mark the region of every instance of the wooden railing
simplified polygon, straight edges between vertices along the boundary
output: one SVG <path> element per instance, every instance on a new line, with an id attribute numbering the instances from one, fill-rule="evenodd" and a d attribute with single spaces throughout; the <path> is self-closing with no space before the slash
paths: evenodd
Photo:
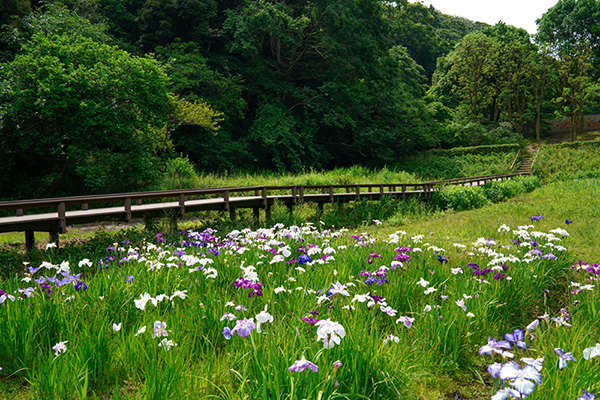
<path id="1" fill-rule="evenodd" d="M 505 180 L 521 174 L 500 174 L 417 183 L 340 185 L 308 185 L 229 187 L 139 192 L 10 201 L 0 202 L 0 211 L 14 211 L 14 216 L 0 217 L 0 232 L 25 231 L 28 245 L 32 244 L 34 231 L 49 231 L 55 240 L 59 233 L 66 233 L 66 226 L 108 220 L 128 222 L 135 218 L 168 214 L 179 219 L 187 212 L 207 210 L 217 210 L 229 212 L 232 219 L 235 219 L 235 208 L 252 208 L 257 219 L 261 208 L 269 213 L 271 207 L 276 200 L 290 207 L 307 202 L 317 203 L 321 206 L 326 203 L 345 202 L 367 199 L 377 200 L 384 196 L 403 197 L 417 195 L 426 199 L 431 198 L 433 192 L 443 185 L 466 185 L 479 186 L 491 181 Z"/>

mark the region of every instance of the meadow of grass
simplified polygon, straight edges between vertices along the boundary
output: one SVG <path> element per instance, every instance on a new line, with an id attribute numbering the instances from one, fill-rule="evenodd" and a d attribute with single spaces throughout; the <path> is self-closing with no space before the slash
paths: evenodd
<path id="1" fill-rule="evenodd" d="M 281 173 L 273 172 L 251 173 L 232 172 L 216 173 L 197 173 L 192 165 L 181 157 L 170 162 L 167 172 L 160 183 L 159 188 L 164 190 L 184 188 L 229 187 L 260 186 L 301 185 L 327 185 L 350 184 L 369 184 L 406 183 L 421 182 L 414 175 L 400 170 L 391 170 L 386 167 L 375 169 L 371 169 L 360 166 L 355 166 L 344 168 L 339 168 L 329 171 L 310 170 L 298 173 Z"/>
<path id="2" fill-rule="evenodd" d="M 112 398 L 117 399 L 306 399 L 362 398 L 375 399 L 455 399 L 491 398 L 500 387 L 500 379 L 491 376 L 487 366 L 499 367 L 506 387 L 526 392 L 533 386 L 529 399 L 576 399 L 584 392 L 600 391 L 598 358 L 583 359 L 584 352 L 600 341 L 598 307 L 600 297 L 596 284 L 599 255 L 595 234 L 600 227 L 599 183 L 590 179 L 555 182 L 513 199 L 472 211 L 437 213 L 425 210 L 419 217 L 406 218 L 401 210 L 351 232 L 342 228 L 344 221 L 333 219 L 313 224 L 299 223 L 312 209 L 299 209 L 292 213 L 274 210 L 273 217 L 287 223 L 264 228 L 233 229 L 226 226 L 176 235 L 158 234 L 149 236 L 139 231 L 118 232 L 99 257 L 99 249 L 111 236 L 90 240 L 83 248 L 40 249 L 31 265 L 5 266 L 0 295 L 0 392 L 8 399 Z M 577 360 L 560 369 L 559 347 Z M 362 218 L 380 216 L 364 205 Z M 506 336 L 522 346 L 498 344 Z M 539 326 L 526 329 L 535 320 Z"/>
<path id="3" fill-rule="evenodd" d="M 438 180 L 464 177 L 479 176 L 514 172 L 515 167 L 513 164 L 519 153 L 517 149 L 511 148 L 496 152 L 478 153 L 473 153 L 468 150 L 477 148 L 465 148 L 463 152 L 458 152 L 454 153 L 447 151 L 426 152 L 407 158 L 394 167 L 412 174 L 422 180 Z M 511 172 L 511 166 L 514 166 Z"/>
<path id="4" fill-rule="evenodd" d="M 299 173 L 276 173 L 272 172 L 254 173 L 197 173 L 187 159 L 180 157 L 169 162 L 166 172 L 157 189 L 201 188 L 207 187 L 271 186 L 286 185 L 373 184 L 404 183 L 415 183 L 427 180 L 437 180 L 508 172 L 519 151 L 511 147 L 497 146 L 499 151 L 489 151 L 479 154 L 480 148 L 464 148 L 461 152 L 441 151 L 409 157 L 396 165 L 373 169 L 361 166 L 355 166 L 344 168 L 337 168 L 331 171 L 310 170 Z"/>

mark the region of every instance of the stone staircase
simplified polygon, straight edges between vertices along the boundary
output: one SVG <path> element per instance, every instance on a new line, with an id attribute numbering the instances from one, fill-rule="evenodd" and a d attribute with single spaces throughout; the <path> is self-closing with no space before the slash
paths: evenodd
<path id="1" fill-rule="evenodd" d="M 516 172 L 517 173 L 522 173 L 531 174 L 531 157 L 532 156 L 528 155 L 527 156 L 523 158 L 521 163 L 519 167 Z"/>
<path id="2" fill-rule="evenodd" d="M 533 145 L 527 147 L 523 156 L 521 163 L 519 167 L 516 171 L 516 173 L 531 174 L 532 172 L 532 167 L 538 152 L 541 146 L 539 145 Z"/>

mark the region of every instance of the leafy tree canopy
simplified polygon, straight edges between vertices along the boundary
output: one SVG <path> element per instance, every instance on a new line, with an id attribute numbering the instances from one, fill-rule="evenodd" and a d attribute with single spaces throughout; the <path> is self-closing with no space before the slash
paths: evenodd
<path id="1" fill-rule="evenodd" d="M 12 62 L 1 65 L 3 72 L 0 82 L 1 148 L 10 149 L 2 166 L 11 170 L 0 175 L 17 182 L 24 176 L 29 177 L 21 181 L 31 185 L 25 190 L 32 195 L 42 195 L 78 192 L 84 187 L 91 191 L 130 190 L 144 186 L 151 178 L 156 166 L 152 156 L 162 145 L 155 133 L 168 123 L 171 102 L 167 90 L 168 78 L 155 60 L 145 57 L 132 57 L 126 52 L 81 36 L 49 35 L 41 33 L 34 35 Z"/>

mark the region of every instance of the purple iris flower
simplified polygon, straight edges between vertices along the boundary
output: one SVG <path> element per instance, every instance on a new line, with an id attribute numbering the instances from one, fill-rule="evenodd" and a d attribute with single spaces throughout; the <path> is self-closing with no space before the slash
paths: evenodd
<path id="1" fill-rule="evenodd" d="M 405 262 L 409 260 L 410 258 L 410 256 L 404 253 L 398 253 L 394 258 L 393 260 L 396 261 Z"/>
<path id="2" fill-rule="evenodd" d="M 247 338 L 250 334 L 252 330 L 256 328 L 256 324 L 254 323 L 252 319 L 248 319 L 244 318 L 246 319 L 236 321 L 236 325 L 232 331 L 231 329 L 231 333 L 232 335 L 235 331 L 240 336 L 244 338 Z"/>
<path id="3" fill-rule="evenodd" d="M 496 341 L 496 338 L 488 337 L 488 343 L 479 349 L 479 354 L 482 355 L 487 354 L 485 355 L 490 355 L 494 352 L 500 354 L 504 352 L 500 349 L 511 349 L 511 346 L 509 342 L 505 340 L 501 341 Z"/>
<path id="4" fill-rule="evenodd" d="M 83 281 L 79 280 L 73 283 L 74 288 L 78 293 L 81 289 L 81 291 L 85 291 L 88 287 Z"/>
<path id="5" fill-rule="evenodd" d="M 571 221 L 567 219 L 566 221 L 565 219 L 565 224 L 569 225 L 570 224 L 574 221 L 571 220 Z"/>
<path id="6" fill-rule="evenodd" d="M 315 319 L 315 318 L 311 316 L 306 318 L 301 318 L 301 320 L 308 323 L 315 326 L 316 322 L 320 321 L 320 319 Z"/>
<path id="7" fill-rule="evenodd" d="M 577 400 L 595 400 L 596 398 L 595 393 L 589 393 L 582 389 L 583 395 L 577 398 Z"/>
<path id="8" fill-rule="evenodd" d="M 446 263 L 446 264 L 448 263 L 448 259 L 444 257 L 443 257 L 440 255 L 438 255 L 437 258 L 438 260 L 441 264 Z"/>
<path id="9" fill-rule="evenodd" d="M 371 252 L 367 260 L 368 264 L 372 264 L 374 258 L 377 258 L 382 259 L 382 256 L 379 254 L 375 252 Z"/>
<path id="10" fill-rule="evenodd" d="M 41 266 L 36 268 L 34 268 L 30 266 L 28 268 L 29 273 L 33 275 L 34 274 L 40 269 L 41 269 Z"/>
<path id="11" fill-rule="evenodd" d="M 570 361 L 576 362 L 576 359 L 573 357 L 571 352 L 566 353 L 563 349 L 559 348 L 554 349 L 555 353 L 559 356 L 559 366 L 560 370 L 562 370 L 567 366 L 567 362 Z"/>
<path id="12" fill-rule="evenodd" d="M 494 277 L 493 277 L 495 281 L 499 281 L 504 279 L 506 276 L 507 275 L 497 272 L 499 273 L 494 274 Z"/>
<path id="13" fill-rule="evenodd" d="M 374 277 L 374 276 L 370 276 L 365 280 L 365 284 L 372 285 L 372 284 L 377 282 L 377 278 Z"/>
<path id="14" fill-rule="evenodd" d="M 318 371 L 318 366 L 315 364 L 307 360 L 304 357 L 300 360 L 295 361 L 293 365 L 287 369 L 291 372 L 301 372 L 307 369 L 310 369 L 313 373 L 317 373 Z"/>
<path id="15" fill-rule="evenodd" d="M 508 333 L 504 336 L 505 340 L 516 345 L 516 346 L 526 350 L 528 346 L 527 345 L 523 340 L 524 340 L 524 332 L 520 329 L 515 329 L 512 334 Z"/>
<path id="16" fill-rule="evenodd" d="M 224 327 L 222 333 L 226 340 L 230 340 L 232 335 L 232 332 L 230 328 L 228 327 Z"/>
<path id="17" fill-rule="evenodd" d="M 308 263 L 309 263 L 312 261 L 310 257 L 311 256 L 305 255 L 307 254 L 303 254 L 298 257 L 298 263 L 302 265 Z"/>

